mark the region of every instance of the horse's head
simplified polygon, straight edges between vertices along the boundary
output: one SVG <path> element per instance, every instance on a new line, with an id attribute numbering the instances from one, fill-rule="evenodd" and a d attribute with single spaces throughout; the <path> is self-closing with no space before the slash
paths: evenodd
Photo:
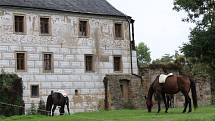
<path id="1" fill-rule="evenodd" d="M 149 113 L 150 111 L 151 113 L 151 110 L 153 106 L 153 102 L 152 101 L 147 99 L 146 101 L 146 105 Z"/>

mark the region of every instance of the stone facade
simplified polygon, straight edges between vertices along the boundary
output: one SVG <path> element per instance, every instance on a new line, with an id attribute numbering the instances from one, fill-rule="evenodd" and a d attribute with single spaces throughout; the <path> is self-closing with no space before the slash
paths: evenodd
<path id="1" fill-rule="evenodd" d="M 144 107 L 145 103 L 143 88 L 143 81 L 141 77 L 136 75 L 124 74 L 109 74 L 104 78 L 105 92 L 105 108 L 108 109 L 118 109 L 127 108 L 140 109 Z"/>
<path id="2" fill-rule="evenodd" d="M 122 71 L 117 73 L 129 74 L 131 72 L 130 39 L 129 24 L 127 20 L 119 17 L 82 14 L 75 14 L 67 12 L 45 11 L 42 10 L 6 8 L 0 7 L 0 69 L 2 69 L 6 72 L 13 73 L 17 73 L 23 80 L 23 92 L 26 109 L 29 109 L 31 103 L 38 104 L 40 99 L 46 101 L 47 95 L 53 90 L 63 89 L 68 92 L 70 101 L 70 107 L 72 112 L 76 112 L 92 110 L 97 110 L 100 100 L 104 100 L 104 88 L 103 79 L 106 74 L 115 73 L 113 69 L 113 55 L 120 55 L 122 59 Z M 15 52 L 20 51 L 26 52 L 27 59 L 26 64 L 26 72 L 16 72 L 16 61 Z M 16 34 L 14 31 L 14 15 L 25 15 L 25 26 L 26 32 L 23 34 Z M 40 34 L 39 20 L 40 16 L 50 17 L 51 29 L 51 34 L 45 36 Z M 53 72 L 49 73 L 43 73 L 43 52 L 49 52 L 53 53 Z M 89 23 L 89 37 L 79 37 L 78 34 L 79 19 L 87 20 Z M 85 54 L 91 54 L 95 56 L 94 67 L 94 72 L 88 73 L 85 70 Z M 123 39 L 115 40 L 114 36 L 113 27 L 116 22 L 122 23 L 123 29 Z M 31 98 L 31 85 L 39 85 L 39 98 Z M 138 72 L 136 57 L 136 52 L 132 50 L 133 72 L 137 74 Z M 75 90 L 79 91 L 79 95 L 75 95 Z"/>

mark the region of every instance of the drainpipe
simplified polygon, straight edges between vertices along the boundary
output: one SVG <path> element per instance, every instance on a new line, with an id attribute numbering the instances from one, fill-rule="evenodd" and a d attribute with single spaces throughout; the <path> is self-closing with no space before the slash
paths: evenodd
<path id="1" fill-rule="evenodd" d="M 128 17 L 126 17 L 129 25 L 129 33 L 130 47 L 130 56 L 131 66 L 130 64 L 131 68 L 131 73 L 133 76 L 133 64 L 132 55 L 132 51 L 135 47 L 134 42 L 134 23 L 135 19 L 134 21 L 131 17 L 126 16 Z M 132 33 L 131 30 L 131 25 L 132 27 Z M 132 40 L 131 37 L 131 32 L 132 34 Z"/>

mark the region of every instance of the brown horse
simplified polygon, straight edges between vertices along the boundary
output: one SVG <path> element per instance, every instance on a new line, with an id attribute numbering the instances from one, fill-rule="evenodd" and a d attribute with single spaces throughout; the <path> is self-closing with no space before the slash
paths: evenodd
<path id="1" fill-rule="evenodd" d="M 197 102 L 196 87 L 195 82 L 189 79 L 188 77 L 180 75 L 178 76 L 174 75 L 167 77 L 165 83 L 161 84 L 159 82 L 159 77 L 158 75 L 152 84 L 151 84 L 149 89 L 148 94 L 146 101 L 147 109 L 148 107 L 148 112 L 151 112 L 151 109 L 153 105 L 152 100 L 153 95 L 154 93 L 157 98 L 158 102 L 158 113 L 159 113 L 161 109 L 160 107 L 161 99 L 162 97 L 166 108 L 166 110 L 165 112 L 167 113 L 169 106 L 167 103 L 165 96 L 167 94 L 175 94 L 179 92 L 180 90 L 183 95 L 184 95 L 185 99 L 185 103 L 183 112 L 184 114 L 189 103 L 189 111 L 187 112 L 191 112 L 192 110 L 191 98 L 189 96 L 189 92 L 191 88 L 193 102 L 194 108 L 197 108 Z"/>

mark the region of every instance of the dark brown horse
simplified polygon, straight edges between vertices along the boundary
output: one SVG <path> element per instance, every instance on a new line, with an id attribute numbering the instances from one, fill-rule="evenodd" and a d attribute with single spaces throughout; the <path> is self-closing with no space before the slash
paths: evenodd
<path id="1" fill-rule="evenodd" d="M 60 106 L 60 110 L 58 111 L 60 111 L 60 115 L 63 115 L 64 113 L 64 108 L 66 104 L 67 106 L 68 114 L 70 114 L 69 107 L 69 100 L 68 96 L 64 97 L 61 93 L 57 92 L 53 92 L 47 97 L 46 110 L 48 113 L 48 115 L 51 115 L 52 112 L 52 116 L 54 116 L 54 112 L 57 106 Z"/>
<path id="2" fill-rule="evenodd" d="M 197 102 L 196 87 L 195 82 L 189 79 L 188 77 L 180 75 L 178 76 L 174 75 L 167 77 L 167 78 L 165 82 L 166 83 L 160 84 L 159 81 L 159 77 L 158 75 L 152 84 L 151 84 L 149 89 L 148 94 L 146 101 L 147 109 L 148 107 L 148 112 L 151 112 L 151 109 L 153 105 L 152 100 L 153 95 L 154 93 L 157 98 L 158 102 L 158 114 L 161 110 L 160 105 L 162 97 L 166 108 L 166 110 L 165 112 L 167 112 L 169 107 L 166 100 L 165 95 L 168 94 L 175 94 L 179 92 L 179 91 L 184 95 L 185 99 L 185 103 L 183 112 L 184 114 L 189 103 L 189 108 L 188 112 L 191 112 L 192 110 L 191 98 L 189 96 L 189 92 L 191 88 L 193 102 L 194 108 L 197 108 Z"/>

